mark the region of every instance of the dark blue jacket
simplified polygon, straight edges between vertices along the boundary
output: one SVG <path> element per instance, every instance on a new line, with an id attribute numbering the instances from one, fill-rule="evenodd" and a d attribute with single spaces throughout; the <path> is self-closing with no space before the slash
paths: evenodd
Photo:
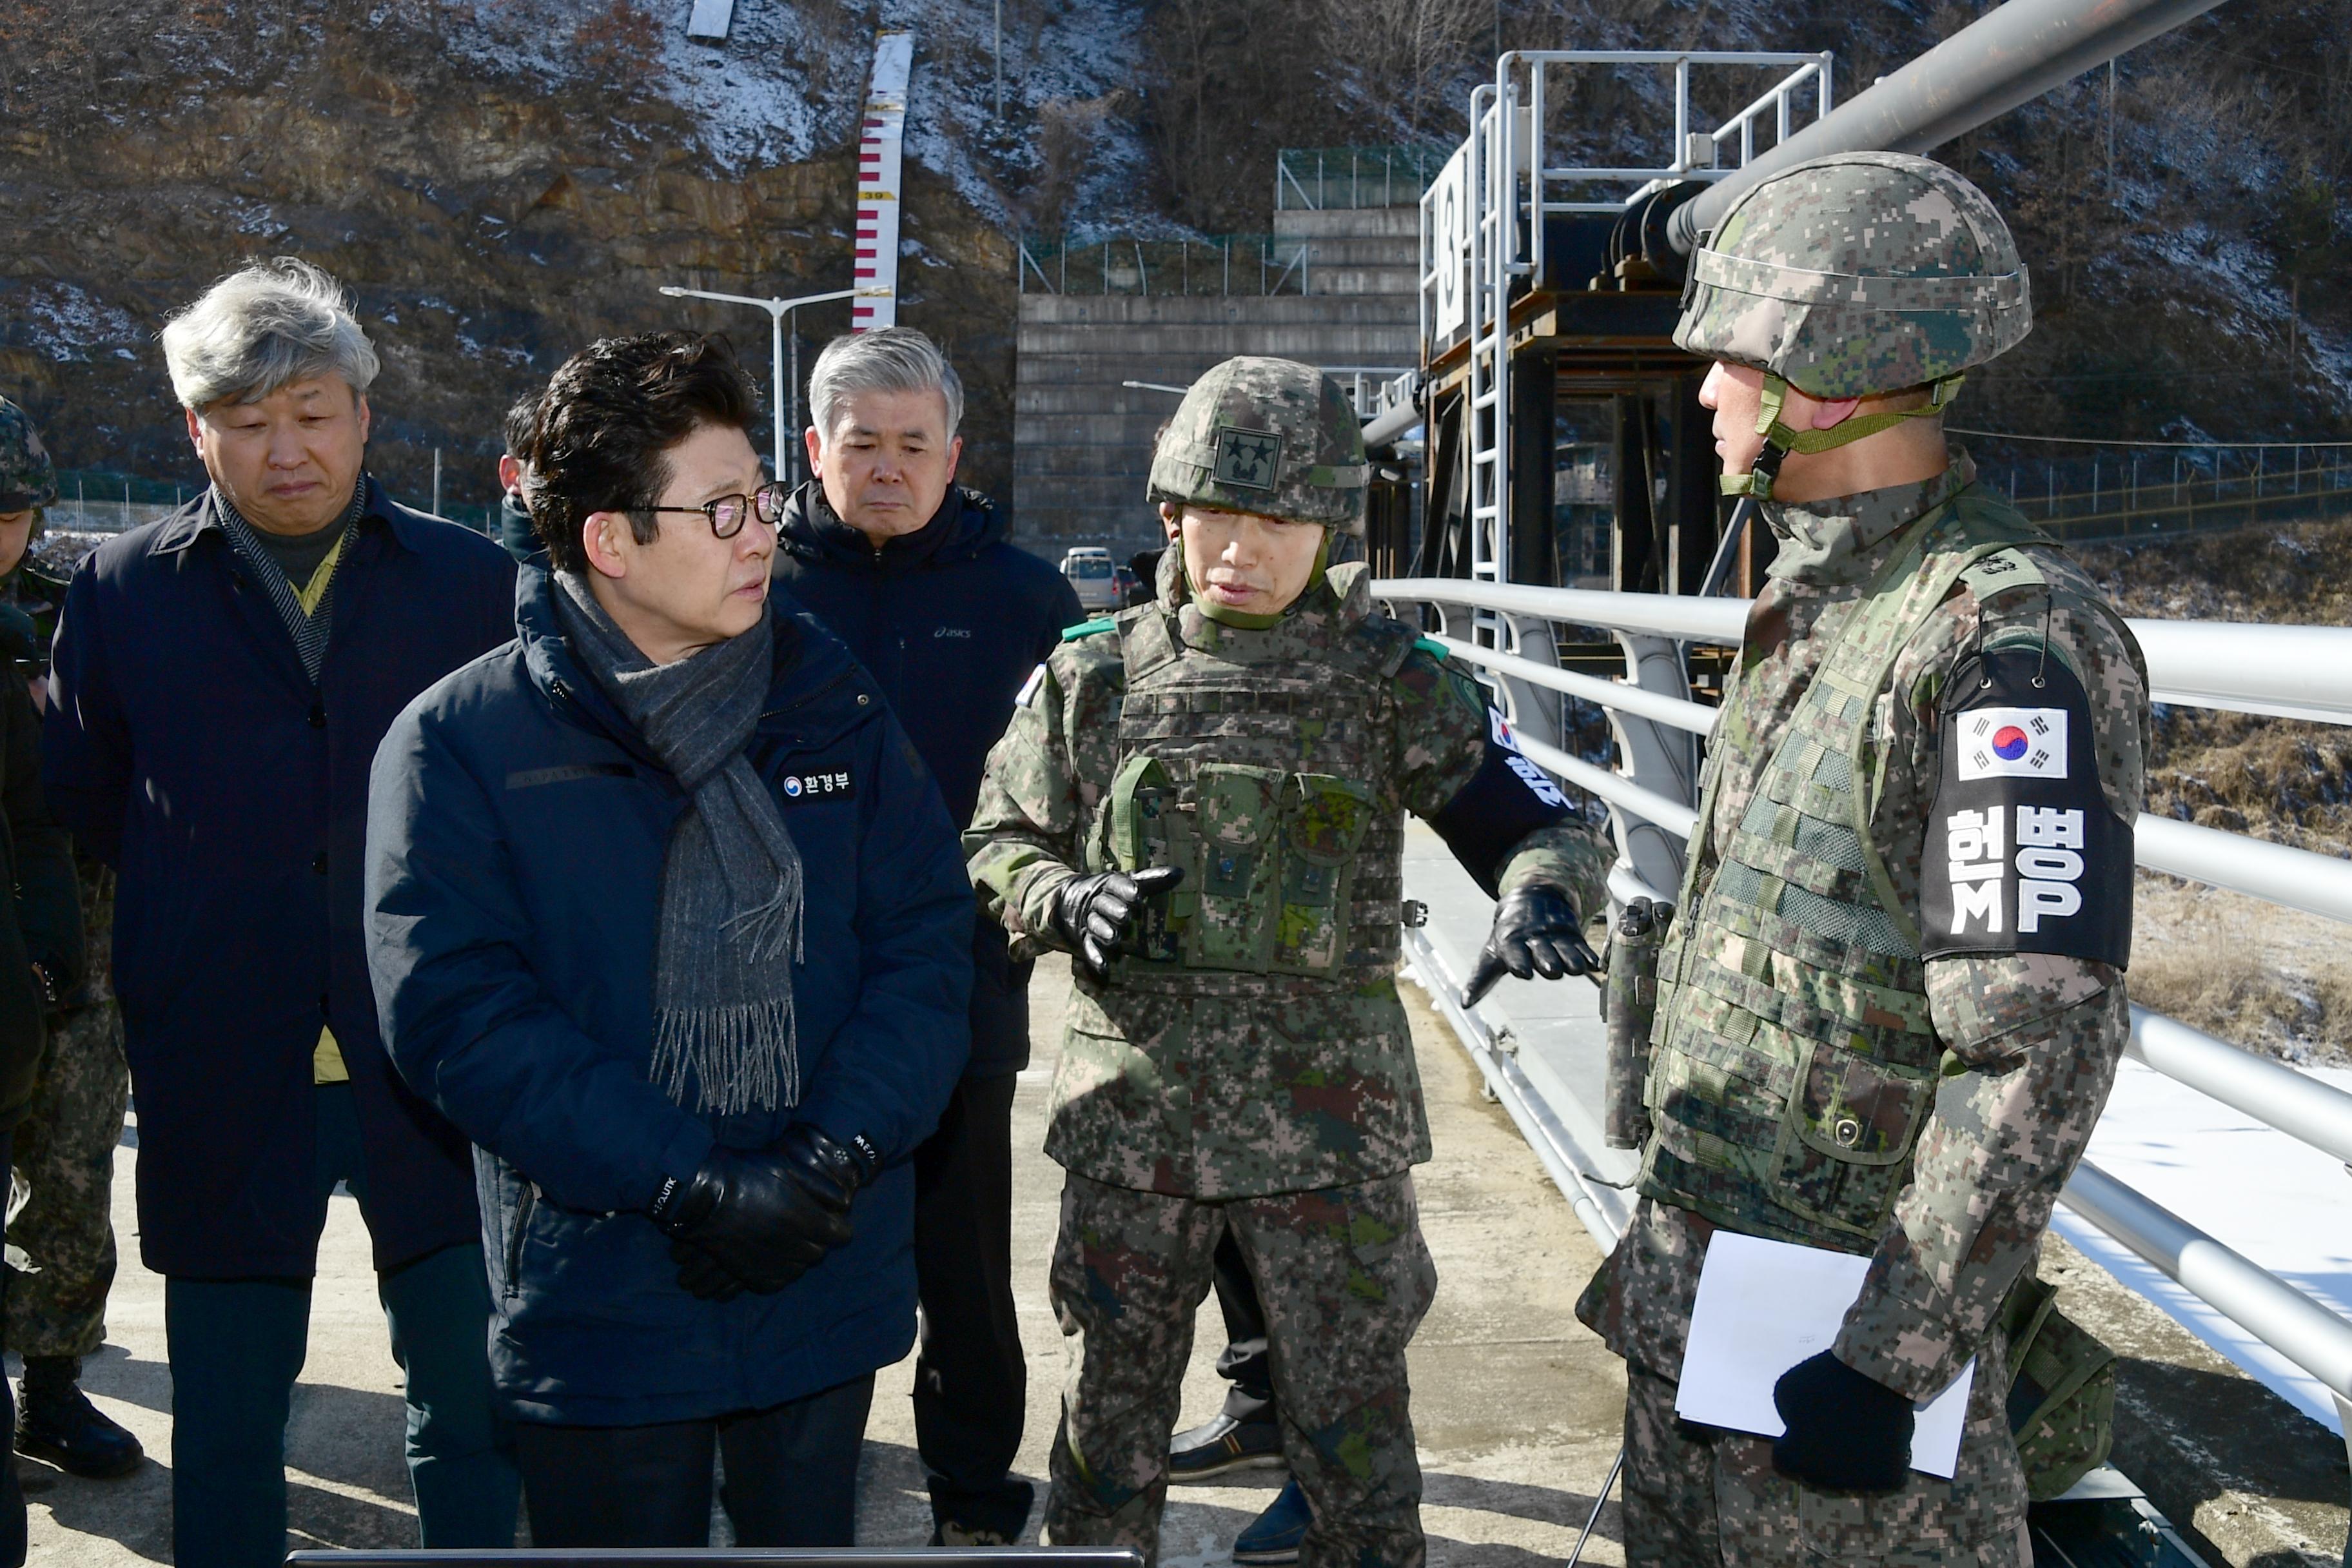
<path id="1" fill-rule="evenodd" d="M 779 593 L 772 600 L 777 652 L 769 701 L 747 754 L 775 794 L 805 866 L 804 957 L 793 971 L 797 1041 L 805 1095 L 798 1109 L 727 1117 L 686 1111 L 648 1081 L 658 887 L 665 848 L 687 798 L 572 657 L 551 608 L 552 579 L 536 563 L 520 569 L 517 641 L 448 677 L 402 714 L 377 755 L 369 828 L 370 953 L 390 1047 L 401 1071 L 478 1144 L 483 1226 L 495 1300 L 492 1369 L 513 1411 L 524 1419 L 583 1425 L 647 1425 L 773 1405 L 891 1363 L 911 1345 L 916 1299 L 911 1245 L 914 1150 L 946 1104 L 964 1061 L 973 900 L 955 836 L 929 774 L 868 678 L 836 641 Z M 843 1141 L 866 1133 L 890 1162 L 854 1205 L 855 1239 L 782 1294 L 708 1304 L 678 1289 L 667 1239 L 645 1215 L 665 1176 L 690 1177 L 716 1141 L 744 1149 L 770 1145 L 792 1121 L 811 1121 Z"/>
<path id="2" fill-rule="evenodd" d="M 879 548 L 835 516 L 814 481 L 795 493 L 780 525 L 774 574 L 873 672 L 894 711 L 934 773 L 959 830 L 971 819 L 988 752 L 1009 722 L 1019 689 L 1056 644 L 1061 630 L 1086 618 L 1074 591 L 1057 570 L 1010 543 L 992 504 L 975 491 L 953 487 L 926 527 Z M 1032 963 L 1011 962 L 1003 928 L 992 920 L 975 925 L 971 1075 L 991 1076 L 1017 1071 L 1028 1062 L 1029 1036 L 1025 990 Z"/>
<path id="3" fill-rule="evenodd" d="M 434 680 L 511 637 L 512 564 L 488 538 L 397 507 L 372 479 L 357 543 L 334 574 L 331 642 L 315 688 L 264 584 L 251 577 L 204 499 L 99 546 L 73 576 L 59 623 L 42 746 L 50 805 L 83 847 L 119 869 L 112 955 L 141 1126 L 138 1184 L 142 1258 L 151 1270 L 194 1279 L 311 1274 L 316 1243 L 314 1050 L 323 1024 L 332 1028 L 352 1079 L 367 1166 L 365 1214 L 379 1269 L 474 1239 L 478 1230 L 466 1142 L 400 1081 L 385 1062 L 362 949 L 362 862 L 369 765 L 392 718 Z"/>

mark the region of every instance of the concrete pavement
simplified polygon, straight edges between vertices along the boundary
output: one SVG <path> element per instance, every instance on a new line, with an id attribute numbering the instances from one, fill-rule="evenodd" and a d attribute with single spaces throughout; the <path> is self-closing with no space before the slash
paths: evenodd
<path id="1" fill-rule="evenodd" d="M 1516 1568 L 1565 1558 L 1616 1451 L 1622 1384 L 1619 1365 L 1573 1318 L 1570 1306 L 1599 1256 L 1506 1116 L 1482 1100 L 1477 1077 L 1456 1042 L 1406 985 L 1436 1140 L 1436 1160 L 1417 1173 L 1425 1228 L 1441 1272 L 1440 1293 L 1411 1353 L 1433 1568 Z M 288 1439 L 293 1543 L 329 1546 L 415 1546 L 415 1524 L 402 1454 L 402 1405 L 355 1204 L 334 1200 L 313 1303 L 310 1349 Z M 35 1461 L 20 1461 L 32 1513 L 32 1563 L 84 1568 L 170 1559 L 169 1380 L 164 1363 L 162 1279 L 137 1267 L 132 1184 L 135 1131 L 118 1155 L 117 1224 L 125 1258 L 110 1309 L 108 1346 L 86 1366 L 85 1387 L 148 1446 L 152 1462 L 131 1479 L 107 1483 L 77 1480 Z M 1066 964 L 1049 960 L 1034 983 L 1036 1062 L 1024 1078 L 1015 1108 L 1015 1279 L 1030 1367 L 1028 1425 L 1018 1468 L 1042 1487 L 1061 1376 L 1061 1341 L 1043 1289 L 1057 1211 L 1060 1172 L 1040 1153 L 1046 1089 L 1067 986 Z M 912 1358 L 880 1373 L 864 1465 L 860 1544 L 921 1545 L 930 1524 L 911 1426 Z M 1167 1568 L 1223 1564 L 1233 1536 L 1272 1498 L 1279 1475 L 1244 1472 L 1236 1485 L 1179 1489 L 1162 1537 Z M 1184 1421 L 1206 1419 L 1223 1396 L 1212 1365 L 1221 1342 L 1212 1305 L 1188 1373 Z M 1587 1563 L 1619 1564 L 1613 1506 L 1603 1512 Z"/>

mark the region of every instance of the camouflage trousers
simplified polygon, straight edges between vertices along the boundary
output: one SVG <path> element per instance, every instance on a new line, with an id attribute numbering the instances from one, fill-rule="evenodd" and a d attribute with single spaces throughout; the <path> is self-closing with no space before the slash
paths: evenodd
<path id="1" fill-rule="evenodd" d="M 1256 1281 L 1265 1314 L 1285 1456 L 1314 1513 L 1301 1550 L 1301 1568 L 1421 1568 L 1427 1553 L 1418 1514 L 1422 1483 L 1409 1410 L 1405 1349 L 1434 1294 L 1435 1270 L 1421 1235 L 1412 1180 L 1406 1173 L 1359 1185 L 1213 1203 L 1108 1185 L 1071 1173 L 1066 1178 L 1049 1289 L 1066 1342 L 1062 1424 L 1053 1453 L 1044 1539 L 1052 1544 L 1134 1547 L 1155 1568 L 1168 1458 L 1197 1310 L 1210 1288 L 1217 1242 L 1229 1227 Z"/>
<path id="2" fill-rule="evenodd" d="M 27 1205 L 8 1226 L 8 1241 L 24 1251 L 37 1271 L 14 1277 L 5 1294 L 6 1348 L 28 1356 L 84 1357 L 95 1352 L 103 1340 L 105 1305 L 118 1266 L 110 1211 L 115 1152 L 123 1130 L 130 1089 L 118 1008 L 111 999 L 53 1016 L 34 1100 L 15 1133 L 13 1163 L 31 1189 Z"/>
<path id="3" fill-rule="evenodd" d="M 1816 1491 L 1782 1478 L 1771 1467 L 1771 1439 L 1684 1424 L 1674 1414 L 1677 1384 L 1629 1363 L 1623 1482 L 1624 1556 L 1628 1568 L 1805 1568 L 1881 1565 L 1890 1568 L 2029 1568 L 2033 1561 L 2025 1529 L 2026 1488 L 2004 1408 L 2007 1377 L 1995 1354 L 1984 1356 L 1972 1386 L 1956 1475 L 1950 1482 L 1912 1469 L 1903 1490 L 1888 1496 L 1861 1497 Z"/>

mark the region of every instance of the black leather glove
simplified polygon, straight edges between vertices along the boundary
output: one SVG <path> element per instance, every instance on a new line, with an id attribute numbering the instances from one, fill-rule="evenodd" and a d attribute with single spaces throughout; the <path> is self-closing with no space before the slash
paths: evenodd
<path id="1" fill-rule="evenodd" d="M 1546 979 L 1600 972 L 1602 962 L 1584 939 L 1573 903 L 1562 890 L 1546 884 L 1531 884 L 1507 894 L 1497 905 L 1491 931 L 1461 1000 L 1465 1008 L 1475 1005 L 1507 973 L 1524 980 L 1539 973 Z"/>
<path id="2" fill-rule="evenodd" d="M 663 1193 L 656 1200 L 653 1216 L 673 1238 L 671 1250 L 682 1287 L 701 1300 L 726 1300 L 746 1289 L 761 1295 L 780 1292 L 850 1237 L 849 1198 L 855 1185 L 845 1187 L 829 1172 L 820 1173 L 802 1153 L 740 1152 L 721 1147 L 714 1149 L 690 1180 Z"/>
<path id="3" fill-rule="evenodd" d="M 1773 1466 L 1781 1475 L 1808 1486 L 1840 1492 L 1886 1493 L 1900 1489 L 1907 1478 L 1915 1415 L 1912 1400 L 1853 1369 L 1824 1350 L 1782 1374 L 1774 1388 L 1774 1404 L 1787 1428 L 1773 1445 Z"/>
<path id="4" fill-rule="evenodd" d="M 1154 867 L 1133 872 L 1111 872 L 1076 876 L 1055 893 L 1051 920 L 1055 930 L 1070 949 L 1076 963 L 1095 980 L 1103 980 L 1129 930 L 1144 899 L 1175 887 L 1184 875 L 1181 867 Z"/>

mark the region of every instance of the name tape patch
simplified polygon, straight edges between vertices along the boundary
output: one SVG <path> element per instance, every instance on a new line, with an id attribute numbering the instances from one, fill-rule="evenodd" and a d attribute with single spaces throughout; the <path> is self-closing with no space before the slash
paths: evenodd
<path id="1" fill-rule="evenodd" d="M 812 800 L 851 798 L 854 795 L 852 776 L 847 769 L 785 775 L 780 785 L 787 804 L 803 803 Z"/>

